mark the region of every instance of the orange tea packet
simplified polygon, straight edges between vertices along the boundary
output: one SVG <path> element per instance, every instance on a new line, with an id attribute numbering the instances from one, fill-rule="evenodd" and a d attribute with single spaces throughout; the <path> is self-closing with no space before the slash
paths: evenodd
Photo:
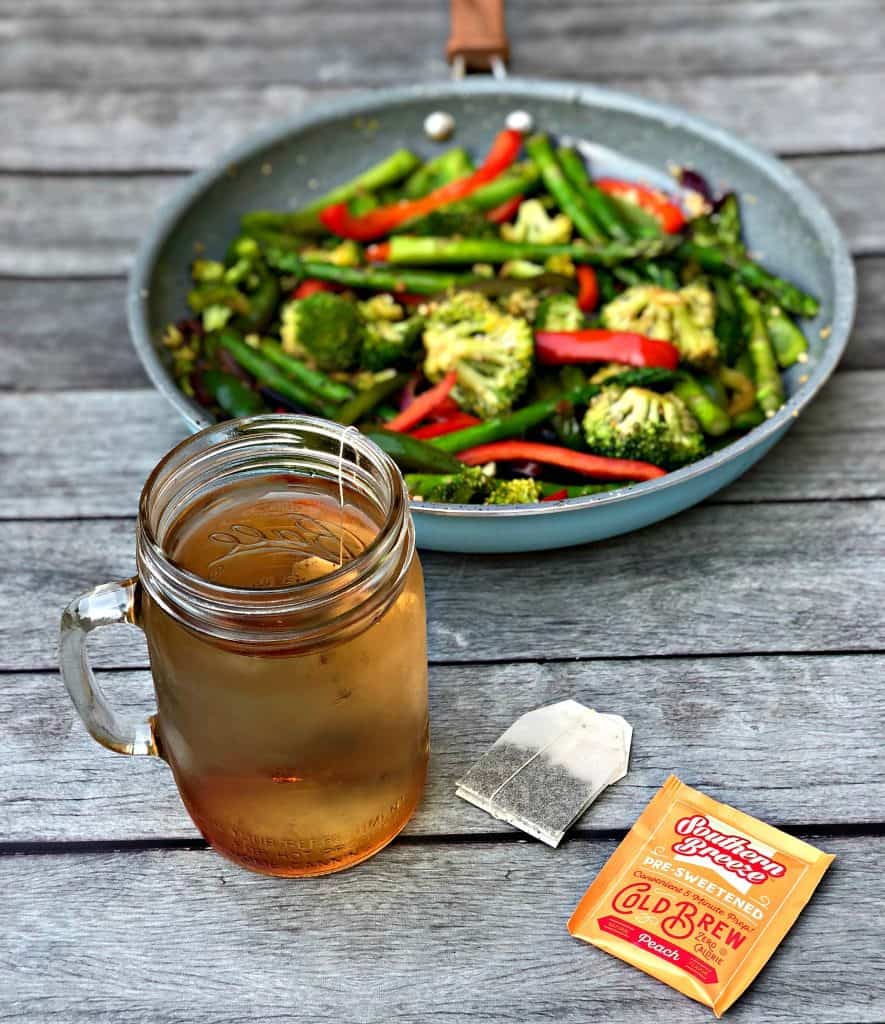
<path id="1" fill-rule="evenodd" d="M 718 1018 L 736 1001 L 767 962 L 811 896 L 834 857 L 687 786 L 675 776 L 669 776 L 584 895 L 567 925 L 571 934 L 606 951 L 711 1008 Z"/>

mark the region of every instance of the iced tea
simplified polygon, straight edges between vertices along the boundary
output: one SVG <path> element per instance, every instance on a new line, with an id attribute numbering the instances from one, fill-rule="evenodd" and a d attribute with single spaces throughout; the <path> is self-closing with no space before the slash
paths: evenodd
<path id="1" fill-rule="evenodd" d="M 205 636 L 180 623 L 145 595 L 142 613 L 158 700 L 157 741 L 161 754 L 169 761 L 187 810 L 213 847 L 246 867 L 286 876 L 320 874 L 354 865 L 388 843 L 406 823 L 423 790 L 428 752 L 427 694 L 423 583 L 420 564 L 415 556 L 403 587 L 380 617 L 341 642 L 320 642 L 309 648 L 256 653 L 254 646 Z M 225 587 L 260 590 L 294 587 L 343 570 L 372 545 L 380 530 L 370 504 L 354 491 L 330 481 L 279 473 L 242 479 L 216 489 L 189 507 L 166 530 L 162 545 L 169 560 L 182 569 Z"/>

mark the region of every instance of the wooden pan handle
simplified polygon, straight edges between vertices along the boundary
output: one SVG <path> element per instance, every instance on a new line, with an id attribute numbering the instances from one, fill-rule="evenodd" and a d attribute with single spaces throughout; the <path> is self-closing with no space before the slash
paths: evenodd
<path id="1" fill-rule="evenodd" d="M 497 58 L 506 63 L 509 58 L 509 44 L 506 32 L 504 9 L 504 0 L 451 0 L 451 29 L 447 47 L 447 57 L 450 64 L 458 57 L 463 57 L 467 70 L 491 71 L 493 59 Z"/>

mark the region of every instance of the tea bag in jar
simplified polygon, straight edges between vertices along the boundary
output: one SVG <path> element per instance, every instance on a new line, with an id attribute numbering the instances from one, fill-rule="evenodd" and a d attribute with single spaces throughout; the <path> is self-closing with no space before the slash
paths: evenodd
<path id="1" fill-rule="evenodd" d="M 457 784 L 457 795 L 553 847 L 557 846 L 567 831 L 603 790 L 626 775 L 633 727 L 619 715 L 599 713 L 571 699 L 530 711 L 519 718 L 471 768 Z"/>

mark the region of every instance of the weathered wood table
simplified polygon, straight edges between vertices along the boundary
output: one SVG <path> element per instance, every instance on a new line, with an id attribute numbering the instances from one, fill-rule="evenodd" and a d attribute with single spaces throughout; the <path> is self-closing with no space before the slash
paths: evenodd
<path id="1" fill-rule="evenodd" d="M 61 606 L 86 586 L 132 573 L 135 499 L 150 466 L 184 431 L 144 378 L 127 339 L 123 313 L 124 277 L 137 237 L 183 175 L 256 126 L 342 91 L 444 75 L 445 4 L 290 0 L 126 0 L 0 0 L 0 381 L 0 631 L 0 1020 L 22 1024 L 99 1022 L 442 1021 L 702 1021 L 708 1011 L 566 934 L 565 919 L 618 840 L 668 772 L 835 852 L 837 861 L 803 917 L 731 1017 L 737 1021 L 883 1022 L 883 737 L 885 649 L 885 14 L 880 0 L 679 0 L 509 5 L 515 68 L 522 74 L 590 79 L 683 104 L 784 155 L 829 202 L 857 253 L 862 299 L 857 329 L 840 372 L 784 442 L 747 477 L 708 503 L 658 527 L 593 547 L 526 557 L 427 556 L 434 757 L 427 796 L 405 835 L 384 853 L 353 872 L 317 882 L 284 883 L 241 872 L 205 848 L 181 808 L 169 773 L 161 763 L 114 757 L 87 739 L 56 674 L 56 630 Z M 600 709 L 624 712 L 636 725 L 632 771 L 599 802 L 558 852 L 528 841 L 454 797 L 454 779 L 520 712 L 572 694 Z M 104 682 L 120 702 L 150 704 L 142 638 L 124 633 L 97 649 Z"/>

